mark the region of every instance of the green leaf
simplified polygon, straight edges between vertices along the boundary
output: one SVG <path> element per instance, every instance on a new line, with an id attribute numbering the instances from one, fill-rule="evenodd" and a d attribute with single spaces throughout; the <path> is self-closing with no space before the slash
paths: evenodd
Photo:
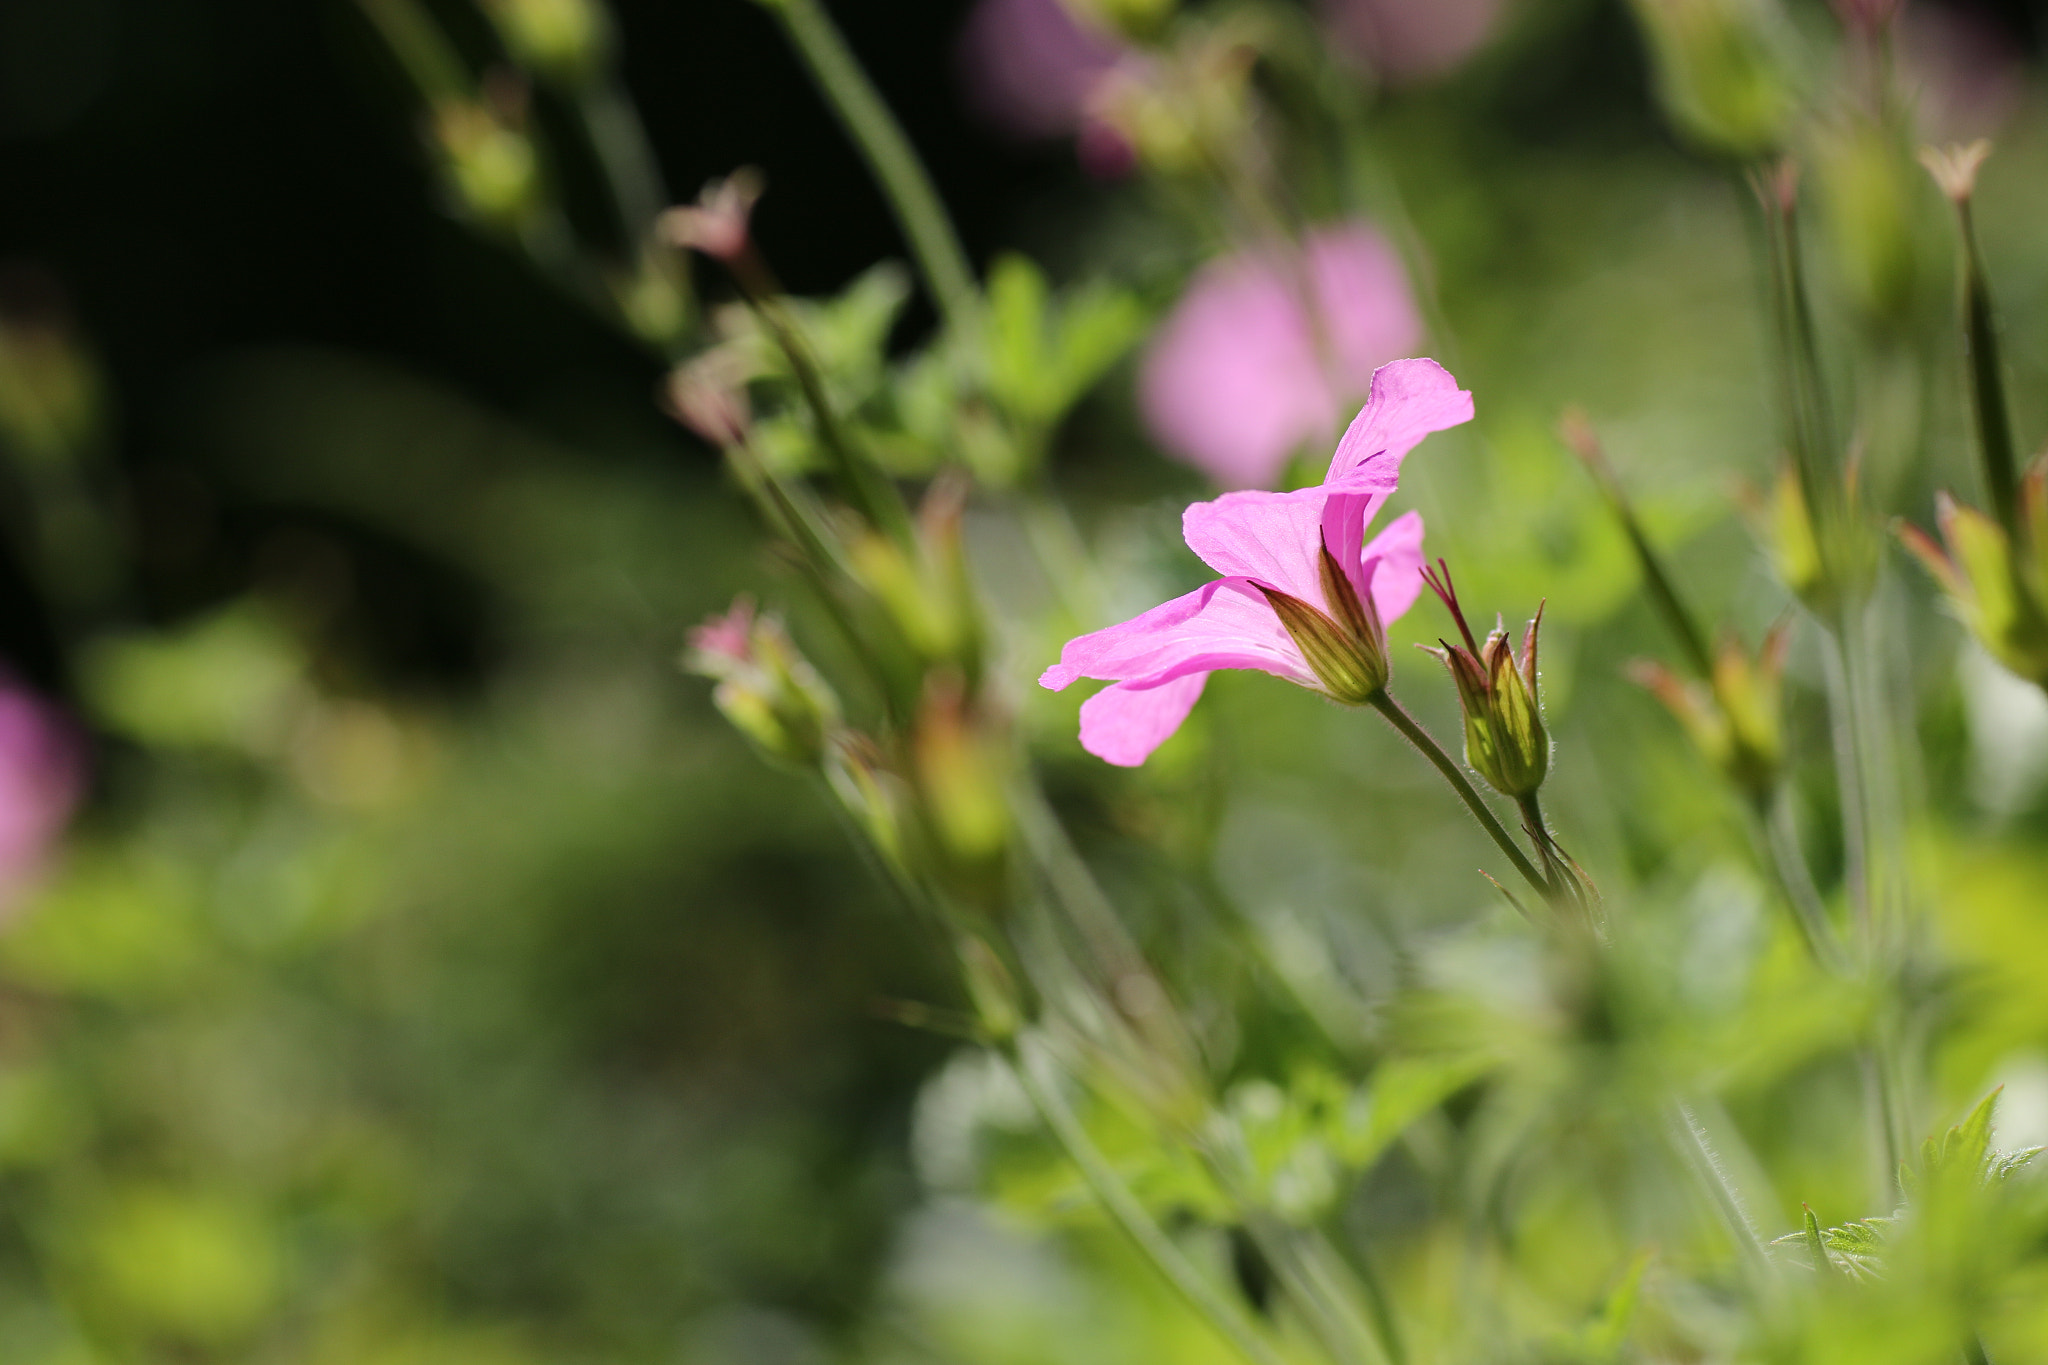
<path id="1" fill-rule="evenodd" d="M 1824 1275 L 1839 1271 L 1859 1280 L 1881 1278 L 1883 1271 L 1882 1255 L 1888 1230 L 1896 1220 L 1886 1217 L 1857 1220 L 1833 1227 L 1822 1228 L 1813 1212 L 1807 1208 L 1802 1230 L 1775 1239 L 1772 1245 L 1799 1245 L 1806 1250 L 1816 1271 Z"/>
<path id="2" fill-rule="evenodd" d="M 1593 1319 L 1581 1332 L 1581 1345 L 1587 1357 L 1600 1361 L 1611 1361 L 1618 1357 L 1633 1322 L 1646 1272 L 1654 1257 L 1653 1251 L 1643 1250 L 1636 1255 Z"/>
<path id="3" fill-rule="evenodd" d="M 1371 1165 L 1415 1121 L 1495 1066 L 1493 1057 L 1478 1054 L 1459 1054 L 1447 1057 L 1392 1058 L 1377 1066 L 1340 1143 L 1339 1153 L 1347 1164 L 1362 1168 Z"/>

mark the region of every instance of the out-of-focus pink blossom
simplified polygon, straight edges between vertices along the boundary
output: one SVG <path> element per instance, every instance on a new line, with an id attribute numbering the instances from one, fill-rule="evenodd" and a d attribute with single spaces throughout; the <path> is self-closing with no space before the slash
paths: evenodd
<path id="1" fill-rule="evenodd" d="M 742 595 L 736 598 L 726 613 L 710 617 L 686 633 L 692 668 L 714 678 L 724 678 L 754 664 L 753 636 L 756 616 L 756 609 L 752 597 Z"/>
<path id="2" fill-rule="evenodd" d="M 1125 50 L 1111 38 L 1086 26 L 1059 0 L 980 0 L 962 31 L 958 50 L 965 97 L 971 106 L 997 126 L 1020 138 L 1057 138 L 1081 132 L 1097 86 L 1117 65 Z"/>
<path id="3" fill-rule="evenodd" d="M 1160 330 L 1142 363 L 1138 396 L 1147 425 L 1164 449 L 1204 471 L 1226 489 L 1271 485 L 1294 449 L 1328 438 L 1349 403 L 1366 391 L 1378 366 L 1418 346 L 1423 329 L 1402 262 L 1380 233 L 1361 223 L 1350 223 L 1313 232 L 1295 269 L 1277 253 L 1239 254 L 1214 261 L 1201 270 Z M 1302 296 L 1306 291 L 1315 299 L 1313 317 Z"/>
<path id="4" fill-rule="evenodd" d="M 1039 683 L 1057 691 L 1086 676 L 1113 682 L 1080 707 L 1080 742 L 1090 753 L 1119 766 L 1138 766 L 1183 723 L 1216 668 L 1256 669 L 1354 704 L 1363 704 L 1386 683 L 1384 625 L 1411 607 L 1422 586 L 1422 518 L 1413 512 L 1398 518 L 1367 544 L 1364 531 L 1397 485 L 1401 461 L 1426 435 L 1471 419 L 1472 400 L 1434 360 L 1393 361 L 1373 376 L 1370 398 L 1343 435 L 1322 485 L 1286 493 L 1242 491 L 1188 507 L 1183 520 L 1184 539 L 1221 578 L 1130 620 L 1071 640 Z"/>
<path id="5" fill-rule="evenodd" d="M 63 830 L 82 793 L 84 782 L 82 743 L 75 728 L 54 705 L 12 680 L 0 678 L 0 914 L 4 912 L 42 869 L 52 845 Z"/>
<path id="6" fill-rule="evenodd" d="M 1449 72 L 1480 48 L 1492 33 L 1504 7 L 1504 0 L 1321 0 L 1325 20 L 1335 39 L 1383 79 L 1396 83 L 1426 79 Z"/>
<path id="7" fill-rule="evenodd" d="M 1963 141 L 1993 135 L 2014 113 L 2025 93 L 2025 71 L 2021 54 L 2013 35 L 1986 12 L 1963 7 L 1949 8 L 1920 5 L 1907 7 L 1899 22 L 1897 49 L 1903 76 L 1916 95 L 1920 136 L 1930 142 Z"/>
<path id="8" fill-rule="evenodd" d="M 751 211 L 765 188 L 762 175 L 751 167 L 742 167 L 727 177 L 707 183 L 694 204 L 670 208 L 661 215 L 657 227 L 663 238 L 679 248 L 697 250 L 727 264 L 737 259 L 748 247 Z"/>

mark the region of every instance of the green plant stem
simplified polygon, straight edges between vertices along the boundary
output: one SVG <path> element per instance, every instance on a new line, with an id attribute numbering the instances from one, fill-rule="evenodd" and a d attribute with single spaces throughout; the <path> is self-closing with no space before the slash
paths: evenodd
<path id="1" fill-rule="evenodd" d="M 1012 1040 L 1002 1050 L 1026 1095 L 1111 1217 L 1184 1299 L 1253 1365 L 1284 1365 L 1277 1351 L 1266 1342 L 1246 1315 L 1198 1270 L 1149 1215 L 1086 1134 L 1079 1121 L 1055 1089 L 1041 1081 L 1021 1042 Z"/>
<path id="2" fill-rule="evenodd" d="M 1437 768 L 1521 876 L 1548 901 L 1555 895 L 1553 886 L 1530 861 L 1454 760 L 1413 716 L 1383 688 L 1369 703 L 1415 748 Z"/>
<path id="3" fill-rule="evenodd" d="M 873 525 L 907 551 L 916 545 L 910 516 L 897 489 L 878 468 L 856 451 L 825 387 L 821 373 L 796 322 L 789 315 L 767 269 L 750 250 L 734 263 L 734 273 L 749 303 L 785 357 L 817 425 L 821 442 L 833 457 L 845 495 Z"/>
<path id="4" fill-rule="evenodd" d="M 1673 1100 L 1668 1118 L 1681 1155 L 1742 1255 L 1745 1267 L 1760 1283 L 1768 1277 L 1770 1254 L 1751 1219 L 1743 1200 L 1700 1122 L 1684 1102 Z"/>
<path id="5" fill-rule="evenodd" d="M 2017 545 L 2019 532 L 2017 466 L 1991 297 L 1976 244 L 1971 203 L 1966 197 L 1956 204 L 1963 252 L 1963 329 L 1966 355 L 1971 375 L 1971 395 L 1989 497 L 1998 519 Z"/>
<path id="6" fill-rule="evenodd" d="M 970 336 L 980 319 L 980 296 L 966 254 L 930 179 L 902 129 L 817 0 L 759 0 L 778 20 L 864 157 L 888 200 L 936 303 L 951 330 Z"/>
<path id="7" fill-rule="evenodd" d="M 1824 905 L 1800 844 L 1789 794 L 1782 790 L 1747 805 L 1751 832 L 1762 863 L 1772 875 L 1808 953 L 1816 965 L 1829 972 L 1840 972 L 1845 965 Z"/>
<path id="8" fill-rule="evenodd" d="M 1654 606 L 1678 642 L 1688 663 L 1702 681 L 1712 681 L 1713 662 L 1706 635 L 1680 594 L 1642 526 L 1629 497 L 1589 427 L 1585 427 L 1585 439 L 1577 445 L 1577 452 L 1596 479 L 1630 542 Z"/>

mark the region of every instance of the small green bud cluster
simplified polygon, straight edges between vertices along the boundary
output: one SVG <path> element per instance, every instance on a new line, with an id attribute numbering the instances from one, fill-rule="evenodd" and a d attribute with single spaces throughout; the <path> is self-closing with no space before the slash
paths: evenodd
<path id="1" fill-rule="evenodd" d="M 1899 527 L 1900 539 L 1934 576 L 1965 626 L 1995 659 L 2016 674 L 2048 689 L 2048 488 L 2043 488 L 2048 471 L 2038 462 L 2022 480 L 2015 538 L 1992 517 L 1941 494 L 1936 508 L 1942 544 L 1910 524 Z"/>
<path id="2" fill-rule="evenodd" d="M 757 616 L 753 601 L 742 596 L 725 616 L 716 618 L 692 631 L 684 663 L 689 670 L 717 680 L 712 700 L 733 725 L 772 759 L 810 767 L 822 760 L 830 734 L 839 721 L 840 706 L 834 693 L 798 650 L 777 618 Z"/>
<path id="3" fill-rule="evenodd" d="M 1429 651 L 1444 662 L 1457 688 L 1464 717 L 1466 763 L 1500 794 L 1519 801 L 1537 793 L 1547 776 L 1551 743 L 1542 720 L 1538 691 L 1538 637 L 1542 615 L 1541 606 L 1525 631 L 1519 658 L 1500 624 L 1479 644 L 1464 618 L 1446 565 L 1440 560 L 1436 570 L 1425 570 L 1425 581 L 1447 606 L 1461 634 L 1462 645 L 1440 640 L 1440 648 Z"/>
<path id="4" fill-rule="evenodd" d="M 1711 674 L 1704 682 L 1686 680 L 1660 662 L 1639 659 L 1631 666 L 1630 676 L 1659 699 L 1680 722 L 1698 750 L 1755 804 L 1766 801 L 1774 790 L 1784 762 L 1781 685 L 1789 634 L 1788 623 L 1781 623 L 1769 632 L 1754 657 L 1732 636 L 1723 637 L 1713 656 Z"/>

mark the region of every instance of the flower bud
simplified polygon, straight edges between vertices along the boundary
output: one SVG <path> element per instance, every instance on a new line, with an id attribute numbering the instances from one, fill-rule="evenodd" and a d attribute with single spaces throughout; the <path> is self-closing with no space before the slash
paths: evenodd
<path id="1" fill-rule="evenodd" d="M 1008 763 L 1004 743 L 966 696 L 956 676 L 942 673 L 931 678 L 918 714 L 911 746 L 917 784 L 928 827 L 951 866 L 975 886 L 1003 852 L 1008 842 L 1010 824 L 1006 785 Z"/>
<path id="2" fill-rule="evenodd" d="M 441 154 L 448 181 L 464 210 L 481 220 L 503 227 L 518 227 L 536 205 L 540 189 L 540 167 L 533 143 L 525 130 L 523 86 L 505 73 L 488 83 L 485 100 L 451 99 L 437 105 L 432 120 L 433 139 Z"/>
<path id="3" fill-rule="evenodd" d="M 718 348 L 704 353 L 674 369 L 664 385 L 663 405 L 671 416 L 712 445 L 724 448 L 746 444 L 752 419 L 742 358 L 734 349 Z"/>
<path id="4" fill-rule="evenodd" d="M 1901 539 L 1937 580 L 1967 628 L 1996 660 L 2020 676 L 2048 688 L 2048 608 L 2044 608 L 2048 573 L 2044 573 L 2041 510 L 2044 499 L 2041 468 L 2038 464 L 2023 483 L 2021 503 L 2022 544 L 2018 549 L 1999 522 L 1942 494 L 1938 500 L 1938 520 L 1945 548 L 1917 528 L 1903 523 L 1897 528 Z"/>
<path id="5" fill-rule="evenodd" d="M 1709 150 L 1737 156 L 1756 156 L 1781 145 L 1796 102 L 1782 45 L 1783 17 L 1769 0 L 1634 0 L 1633 7 L 1653 54 L 1660 100 L 1679 129 Z"/>
<path id="6" fill-rule="evenodd" d="M 1780 623 L 1769 632 L 1753 659 L 1733 637 L 1724 637 L 1715 652 L 1711 677 L 1705 684 L 1685 681 L 1659 662 L 1638 660 L 1628 670 L 1632 679 L 1655 695 L 1680 722 L 1698 750 L 1753 802 L 1765 802 L 1773 791 L 1783 764 L 1781 681 L 1789 637 L 1788 623 Z"/>
<path id="7" fill-rule="evenodd" d="M 903 819 L 909 797 L 906 783 L 887 767 L 873 739 L 847 729 L 837 733 L 826 757 L 825 770 L 828 782 L 846 810 L 854 817 L 891 871 L 905 877 L 909 869 Z"/>
<path id="8" fill-rule="evenodd" d="M 485 7 L 509 53 L 526 69 L 563 85 L 578 86 L 590 81 L 603 63 L 611 37 L 605 13 L 595 0 L 489 0 Z"/>
<path id="9" fill-rule="evenodd" d="M 742 167 L 723 179 L 707 183 L 694 204 L 668 208 L 656 222 L 659 236 L 677 248 L 692 249 L 731 265 L 750 247 L 750 212 L 764 190 L 763 176 L 751 167 Z"/>
<path id="10" fill-rule="evenodd" d="M 752 600 L 741 597 L 724 616 L 714 617 L 690 632 L 684 665 L 688 670 L 717 680 L 712 699 L 728 720 L 771 758 L 803 766 L 814 766 L 824 758 L 828 740 L 838 725 L 840 712 L 836 696 L 796 648 L 779 621 L 771 617 L 757 618 Z"/>
<path id="11" fill-rule="evenodd" d="M 1550 742 L 1539 711 L 1537 662 L 1542 606 L 1526 630 L 1518 661 L 1503 628 L 1496 628 L 1481 646 L 1476 643 L 1459 605 L 1446 566 L 1439 560 L 1438 571 L 1424 570 L 1425 581 L 1449 609 L 1464 641 L 1462 646 L 1440 641 L 1441 648 L 1430 651 L 1444 662 L 1457 688 L 1463 712 L 1466 763 L 1500 794 L 1518 800 L 1536 794 L 1547 776 Z"/>
<path id="12" fill-rule="evenodd" d="M 1290 594 L 1259 585 L 1261 591 L 1315 673 L 1325 693 L 1346 705 L 1365 705 L 1385 689 L 1390 673 L 1384 629 L 1369 596 L 1361 598 L 1326 547 L 1320 551 L 1321 583 L 1329 614 Z"/>

